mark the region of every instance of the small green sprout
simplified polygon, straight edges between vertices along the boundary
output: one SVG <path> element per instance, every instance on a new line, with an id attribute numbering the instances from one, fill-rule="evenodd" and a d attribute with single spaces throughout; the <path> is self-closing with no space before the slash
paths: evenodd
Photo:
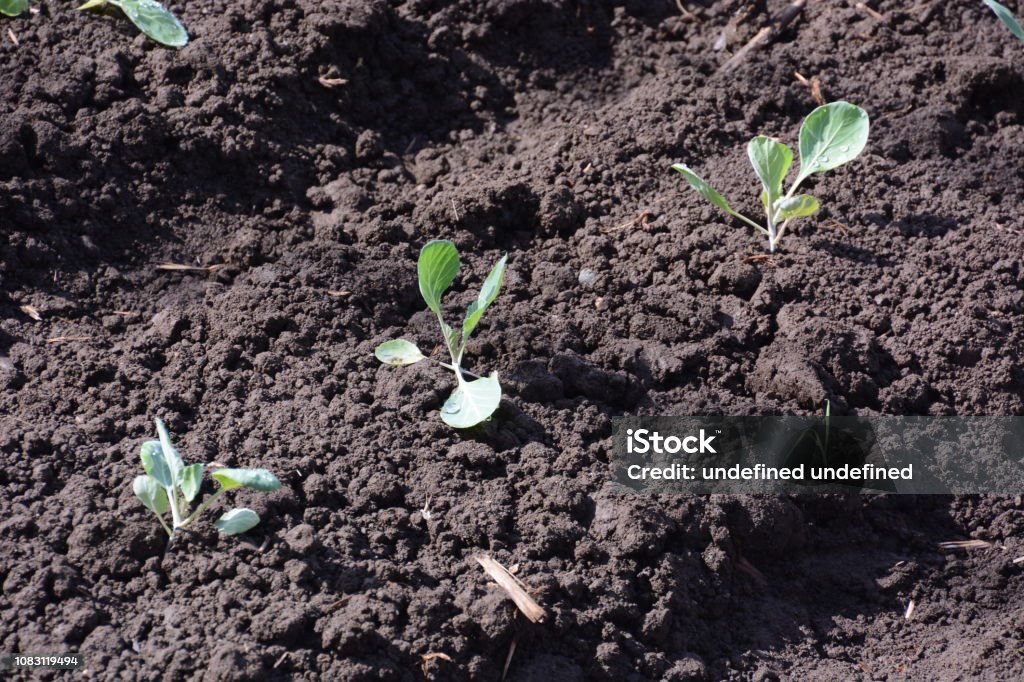
<path id="1" fill-rule="evenodd" d="M 197 463 L 186 466 L 171 442 L 164 422 L 158 418 L 156 422 L 159 440 L 145 442 L 141 449 L 141 461 L 146 474 L 136 477 L 133 482 L 133 491 L 143 504 L 155 514 L 171 539 L 177 530 L 186 528 L 220 497 L 226 491 L 241 487 L 267 492 L 278 490 L 281 484 L 272 473 L 264 469 L 242 469 L 222 468 L 212 472 L 211 477 L 221 486 L 189 514 L 189 507 L 200 491 L 204 464 Z M 252 509 L 236 508 L 222 515 L 215 523 L 216 529 L 227 536 L 242 533 L 259 524 L 259 516 Z M 169 509 L 171 513 L 171 525 L 163 517 Z"/>
<path id="2" fill-rule="evenodd" d="M 446 323 L 441 311 L 441 299 L 456 277 L 460 266 L 458 251 L 452 242 L 445 240 L 434 240 L 423 246 L 418 261 L 418 275 L 420 292 L 429 309 L 437 316 L 452 363 L 438 363 L 454 372 L 458 384 L 441 409 L 442 420 L 454 428 L 467 428 L 477 425 L 490 417 L 500 404 L 501 389 L 496 372 L 487 377 L 480 377 L 462 369 L 461 364 L 468 340 L 488 307 L 496 298 L 500 290 L 504 274 L 507 255 L 502 257 L 489 273 L 477 297 L 468 307 L 461 330 L 453 329 Z M 416 345 L 404 339 L 397 339 L 380 344 L 375 350 L 375 355 L 382 363 L 399 366 L 413 364 L 427 358 Z M 476 378 L 472 382 L 466 379 L 467 375 Z"/>
<path id="3" fill-rule="evenodd" d="M 0 0 L 0 13 L 10 17 L 15 17 L 27 10 L 29 5 L 28 0 Z"/>
<path id="4" fill-rule="evenodd" d="M 170 47 L 182 47 L 188 43 L 189 37 L 185 29 L 176 16 L 155 0 L 90 0 L 77 8 L 83 10 L 103 7 L 108 4 L 119 7 L 142 32 L 157 42 Z"/>
<path id="5" fill-rule="evenodd" d="M 800 129 L 799 138 L 800 167 L 796 178 L 788 192 L 783 196 L 783 184 L 793 161 L 793 152 L 788 146 L 769 137 L 757 136 L 748 143 L 748 156 L 762 185 L 761 201 L 766 215 L 765 227 L 734 210 L 720 194 L 685 164 L 676 164 L 672 166 L 707 200 L 766 235 L 769 241 L 769 251 L 774 251 L 791 220 L 812 215 L 820 209 L 818 200 L 807 194 L 794 194 L 801 183 L 813 174 L 834 169 L 856 158 L 866 145 L 869 131 L 869 119 L 865 110 L 846 102 L 835 102 L 817 108 L 808 115 Z"/>
<path id="6" fill-rule="evenodd" d="M 1008 8 L 995 0 L 982 0 L 1009 29 L 1019 40 L 1024 41 L 1024 29 L 1019 22 Z"/>

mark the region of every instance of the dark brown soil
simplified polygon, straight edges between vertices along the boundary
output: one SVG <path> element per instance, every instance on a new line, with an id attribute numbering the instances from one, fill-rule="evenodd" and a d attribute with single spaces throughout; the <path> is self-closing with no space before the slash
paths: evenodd
<path id="1" fill-rule="evenodd" d="M 844 414 L 1024 415 L 1024 226 L 1024 50 L 980 2 L 876 2 L 884 23 L 842 0 L 812 2 L 786 34 L 736 69 L 716 74 L 719 64 L 769 20 L 753 1 L 687 2 L 700 21 L 686 21 L 672 0 L 461 0 L 219 0 L 172 4 L 195 39 L 180 52 L 155 47 L 121 17 L 74 13 L 68 3 L 43 0 L 38 14 L 0 23 L 20 41 L 0 43 L 0 522 L 0 652 L 86 651 L 94 679 L 499 679 L 512 645 L 509 680 L 1009 679 L 1024 676 L 1023 499 L 930 497 L 660 498 L 612 494 L 607 487 L 611 416 L 623 414 L 760 414 L 816 412 L 826 398 Z M 757 196 L 743 147 L 754 133 L 792 140 L 814 101 L 796 73 L 821 79 L 825 97 L 859 103 L 872 116 L 871 142 L 861 159 L 813 183 L 825 210 L 797 229 L 770 260 L 759 237 L 702 202 L 668 166 L 685 161 L 751 212 Z M 437 417 L 451 377 L 436 367 L 382 368 L 371 353 L 376 343 L 401 334 L 430 349 L 439 339 L 414 284 L 417 249 L 435 236 L 453 238 L 465 257 L 453 302 L 462 305 L 501 252 L 511 256 L 507 284 L 468 352 L 472 368 L 500 371 L 508 396 L 493 421 L 470 433 L 452 432 Z M 219 537 L 207 519 L 165 554 L 161 530 L 130 492 L 140 446 L 163 415 L 189 459 L 274 469 L 286 485 L 275 495 L 237 494 L 265 519 L 242 539 Z M 550 614 L 540 626 L 522 620 L 471 558 L 483 550 L 512 566 Z M 990 549 L 942 554 L 937 542 L 971 537 L 990 540 Z M 157 270 L 161 262 L 220 267 L 209 273 Z M 328 89 L 318 76 L 348 81 Z"/>

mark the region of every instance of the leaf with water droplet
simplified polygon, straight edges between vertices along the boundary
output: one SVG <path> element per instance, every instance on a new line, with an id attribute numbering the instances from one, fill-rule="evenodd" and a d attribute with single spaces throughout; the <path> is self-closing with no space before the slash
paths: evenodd
<path id="1" fill-rule="evenodd" d="M 91 0 L 78 7 L 79 10 L 92 9 L 108 2 L 120 8 L 131 21 L 144 33 L 157 42 L 170 47 L 182 47 L 188 43 L 189 39 L 187 32 L 177 17 L 162 5 L 154 0 L 106 0 L 102 2 L 95 0 Z"/>
<path id="2" fill-rule="evenodd" d="M 470 382 L 458 376 L 459 384 L 443 406 L 441 412 L 442 419 L 445 423 L 454 428 L 467 428 L 477 425 L 490 417 L 500 404 L 501 396 L 501 388 L 496 373 Z"/>
<path id="3" fill-rule="evenodd" d="M 799 135 L 799 148 L 801 168 L 793 187 L 798 185 L 811 174 L 831 170 L 855 159 L 866 146 L 869 130 L 869 121 L 867 113 L 861 108 L 846 102 L 834 102 L 817 108 L 808 115 L 801 128 Z"/>

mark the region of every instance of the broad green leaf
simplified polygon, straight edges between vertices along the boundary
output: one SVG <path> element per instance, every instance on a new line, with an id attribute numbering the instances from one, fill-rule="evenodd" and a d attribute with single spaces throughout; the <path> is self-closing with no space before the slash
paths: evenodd
<path id="1" fill-rule="evenodd" d="M 133 482 L 133 489 L 134 493 L 143 504 L 147 508 L 159 515 L 165 513 L 169 507 L 168 498 L 165 489 L 152 477 L 148 475 L 140 475 L 135 478 Z"/>
<path id="2" fill-rule="evenodd" d="M 463 325 L 463 343 L 467 340 L 479 322 L 485 310 L 495 299 L 500 291 L 507 259 L 507 255 L 501 258 L 491 271 L 483 284 L 476 300 L 472 302 L 468 308 Z"/>
<path id="3" fill-rule="evenodd" d="M 458 272 L 460 265 L 457 249 L 451 241 L 445 240 L 433 240 L 424 246 L 418 259 L 418 271 L 419 287 L 423 298 L 430 310 L 439 315 L 442 296 L 451 285 Z"/>
<path id="4" fill-rule="evenodd" d="M 112 4 L 121 8 L 131 21 L 144 33 L 157 42 L 170 47 L 182 47 L 188 43 L 189 37 L 185 29 L 176 16 L 155 0 L 107 0 Z"/>
<path id="5" fill-rule="evenodd" d="M 141 448 L 140 456 L 144 470 L 163 487 L 170 488 L 174 484 L 174 480 L 164 455 L 160 441 L 147 441 Z"/>
<path id="6" fill-rule="evenodd" d="M 812 111 L 803 122 L 799 135 L 800 171 L 794 186 L 798 185 L 811 174 L 831 170 L 850 161 L 860 154 L 866 145 L 869 132 L 869 121 L 868 114 L 858 106 L 840 101 L 821 106 Z"/>
<path id="7" fill-rule="evenodd" d="M 982 0 L 1009 29 L 1019 40 L 1024 41 L 1024 29 L 1009 9 L 1000 3 L 993 0 Z"/>
<path id="8" fill-rule="evenodd" d="M 764 189 L 773 200 L 782 195 L 782 186 L 793 160 L 792 151 L 786 145 L 764 136 L 757 136 L 750 141 L 747 150 L 750 161 Z"/>
<path id="9" fill-rule="evenodd" d="M 275 475 L 265 469 L 247 469 L 223 468 L 214 472 L 210 475 L 226 490 L 241 487 L 245 487 L 260 491 L 268 492 L 278 490 L 281 486 L 280 482 Z"/>
<path id="10" fill-rule="evenodd" d="M 27 10 L 28 6 L 28 0 L 0 0 L 0 13 L 8 16 L 15 17 Z"/>
<path id="11" fill-rule="evenodd" d="M 696 190 L 708 201 L 717 206 L 731 215 L 737 215 L 722 195 L 713 188 L 697 174 L 684 164 L 674 164 L 672 168 L 682 174 L 691 186 Z"/>
<path id="12" fill-rule="evenodd" d="M 184 468 L 179 486 L 187 502 L 191 503 L 200 491 L 202 480 L 203 464 L 199 463 L 195 463 Z"/>
<path id="13" fill-rule="evenodd" d="M 414 364 L 426 358 L 415 344 L 404 339 L 397 339 L 381 343 L 375 350 L 375 357 L 382 363 L 391 365 L 400 366 Z"/>
<path id="14" fill-rule="evenodd" d="M 813 196 L 802 194 L 789 198 L 785 198 L 775 202 L 776 214 L 776 222 L 780 222 L 794 218 L 804 217 L 812 215 L 818 211 L 820 207 L 818 202 Z"/>
<path id="15" fill-rule="evenodd" d="M 441 411 L 442 420 L 454 428 L 468 428 L 476 425 L 489 418 L 498 407 L 501 399 L 501 388 L 496 374 L 468 382 L 457 373 L 459 385 L 444 404 Z"/>
<path id="16" fill-rule="evenodd" d="M 215 522 L 215 526 L 219 532 L 228 535 L 233 535 L 245 532 L 256 526 L 260 520 L 258 514 L 253 510 L 246 508 L 235 508 L 225 513 Z"/>
<path id="17" fill-rule="evenodd" d="M 181 474 L 185 467 L 182 459 L 176 449 L 171 442 L 170 437 L 164 422 L 160 418 L 156 418 L 156 425 L 160 440 L 161 449 L 168 468 L 170 472 L 171 479 L 174 484 L 180 484 L 181 480 Z"/>

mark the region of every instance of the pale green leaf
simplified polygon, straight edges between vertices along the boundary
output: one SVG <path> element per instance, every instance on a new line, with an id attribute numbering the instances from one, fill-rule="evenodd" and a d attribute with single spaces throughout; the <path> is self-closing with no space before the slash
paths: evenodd
<path id="1" fill-rule="evenodd" d="M 684 164 L 674 164 L 672 168 L 683 175 L 691 186 L 700 193 L 700 195 L 710 202 L 717 206 L 731 215 L 736 215 L 736 213 L 730 206 L 723 196 L 713 188 L 697 174 Z"/>
<path id="2" fill-rule="evenodd" d="M 179 486 L 187 502 L 192 502 L 200 491 L 202 480 L 203 464 L 199 463 L 195 463 L 184 468 Z"/>
<path id="3" fill-rule="evenodd" d="M 764 189 L 773 200 L 782 195 L 782 186 L 793 160 L 793 153 L 786 145 L 764 136 L 757 136 L 749 142 L 747 150 L 750 161 Z"/>
<path id="4" fill-rule="evenodd" d="M 141 448 L 140 456 L 144 470 L 150 476 L 158 483 L 165 488 L 169 488 L 174 484 L 174 480 L 167 462 L 164 456 L 160 441 L 146 441 Z"/>
<path id="5" fill-rule="evenodd" d="M 800 171 L 794 186 L 798 185 L 811 174 L 831 170 L 856 158 L 867 144 L 869 130 L 869 118 L 867 112 L 855 105 L 841 101 L 824 105 L 811 112 L 804 121 L 799 134 Z"/>
<path id="6" fill-rule="evenodd" d="M 415 344 L 404 339 L 397 339 L 381 343 L 375 350 L 375 357 L 382 363 L 391 365 L 400 366 L 414 364 L 426 358 Z"/>
<path id="7" fill-rule="evenodd" d="M 776 215 L 776 223 L 795 218 L 811 216 L 818 211 L 820 207 L 818 200 L 809 195 L 802 194 L 793 197 L 781 199 L 775 203 Z"/>
<path id="8" fill-rule="evenodd" d="M 107 0 L 112 4 L 121 8 L 131 21 L 144 33 L 157 42 L 170 47 L 182 47 L 188 43 L 189 37 L 185 29 L 177 17 L 156 0 Z"/>
<path id="9" fill-rule="evenodd" d="M 152 476 L 146 475 L 140 475 L 135 478 L 133 482 L 133 492 L 144 505 L 147 508 L 159 515 L 165 513 L 169 506 L 168 498 L 165 489 Z"/>
<path id="10" fill-rule="evenodd" d="M 215 522 L 215 526 L 218 531 L 227 535 L 233 535 L 246 532 L 257 525 L 260 519 L 256 512 L 247 508 L 235 508 L 225 513 Z"/>
<path id="11" fill-rule="evenodd" d="M 424 246 L 418 259 L 418 269 L 419 287 L 423 298 L 430 310 L 436 314 L 440 314 L 441 299 L 443 295 L 451 285 L 458 272 L 460 265 L 457 249 L 451 241 L 445 240 L 433 240 Z"/>
<path id="12" fill-rule="evenodd" d="M 171 476 L 171 481 L 175 484 L 180 484 L 182 471 L 184 470 L 184 463 L 176 449 L 173 445 L 166 427 L 162 419 L 156 418 L 155 422 L 160 440 L 161 449 Z"/>
<path id="13" fill-rule="evenodd" d="M 1005 6 L 994 0 L 982 0 L 1009 29 L 1019 40 L 1024 41 L 1024 29 L 1010 10 Z"/>
<path id="14" fill-rule="evenodd" d="M 492 269 L 482 286 L 477 298 L 469 305 L 463 324 L 462 340 L 464 344 L 476 327 L 486 309 L 495 299 L 500 291 L 503 279 L 507 259 L 507 255 L 502 257 Z"/>
<path id="15" fill-rule="evenodd" d="M 15 17 L 19 15 L 28 9 L 28 0 L 0 0 L 0 13 L 8 16 Z"/>
<path id="16" fill-rule="evenodd" d="M 87 10 L 97 8 L 107 4 L 107 0 L 89 0 L 75 9 L 80 10 Z"/>
<path id="17" fill-rule="evenodd" d="M 455 428 L 470 428 L 488 419 L 499 406 L 501 398 L 501 388 L 496 374 L 468 382 L 457 373 L 459 385 L 444 404 L 441 411 L 442 421 Z"/>
<path id="18" fill-rule="evenodd" d="M 278 490 L 281 485 L 277 477 L 266 469 L 251 469 L 221 468 L 210 475 L 226 490 L 241 487 L 245 487 L 260 491 L 269 492 Z"/>

